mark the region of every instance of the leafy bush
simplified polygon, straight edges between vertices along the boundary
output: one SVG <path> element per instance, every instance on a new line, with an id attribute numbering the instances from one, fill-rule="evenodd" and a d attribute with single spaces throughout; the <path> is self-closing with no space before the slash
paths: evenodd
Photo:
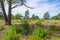
<path id="1" fill-rule="evenodd" d="M 44 29 L 40 28 L 38 28 L 34 31 L 34 35 L 38 35 L 37 36 L 42 38 L 47 37 L 48 33 L 48 31 Z"/>
<path id="2" fill-rule="evenodd" d="M 4 27 L 0 25 L 0 31 L 4 29 Z"/>
<path id="3" fill-rule="evenodd" d="M 28 40 L 43 40 L 41 38 L 35 35 L 32 35 L 28 37 Z"/>
<path id="4" fill-rule="evenodd" d="M 10 29 L 15 30 L 18 34 L 20 30 L 19 28 L 19 25 L 12 25 L 14 26 L 10 27 Z"/>
<path id="5" fill-rule="evenodd" d="M 21 24 L 20 30 L 22 34 L 27 35 L 28 35 L 30 31 L 30 27 L 28 21 L 24 20 Z"/>
<path id="6" fill-rule="evenodd" d="M 36 29 L 33 33 L 33 35 L 30 35 L 28 38 L 28 40 L 45 40 L 48 34 L 48 31 L 39 27 L 39 28 Z"/>
<path id="7" fill-rule="evenodd" d="M 53 31 L 56 30 L 56 25 L 50 25 L 48 29 Z"/>
<path id="8" fill-rule="evenodd" d="M 19 40 L 19 36 L 20 37 L 17 33 L 15 29 L 12 27 L 10 29 L 3 33 L 2 40 Z"/>

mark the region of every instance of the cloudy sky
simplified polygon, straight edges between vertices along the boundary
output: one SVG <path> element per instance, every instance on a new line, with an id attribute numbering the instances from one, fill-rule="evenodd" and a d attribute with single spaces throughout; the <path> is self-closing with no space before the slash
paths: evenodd
<path id="1" fill-rule="evenodd" d="M 20 6 L 12 10 L 12 14 L 14 14 L 14 15 L 18 13 L 22 14 L 23 15 L 25 14 L 23 13 L 27 10 L 31 11 L 30 12 L 30 16 L 31 18 L 32 14 L 34 14 L 40 17 L 41 18 L 42 18 L 45 12 L 49 12 L 51 17 L 58 14 L 60 11 L 60 0 L 27 0 L 26 3 L 28 6 L 33 7 L 34 7 L 34 9 L 30 9 L 24 6 Z M 6 9 L 7 11 L 7 6 Z"/>

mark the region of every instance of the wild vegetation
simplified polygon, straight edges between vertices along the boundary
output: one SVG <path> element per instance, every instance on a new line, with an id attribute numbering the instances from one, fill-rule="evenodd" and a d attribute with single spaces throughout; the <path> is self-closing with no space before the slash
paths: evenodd
<path id="1" fill-rule="evenodd" d="M 51 17 L 50 16 L 49 12 L 46 12 L 43 17 L 44 18 L 41 18 L 38 16 L 34 14 L 33 13 L 31 17 L 29 16 L 30 14 L 29 10 L 27 10 L 25 11 L 25 15 L 23 16 L 22 14 L 18 13 L 14 15 L 13 13 L 12 15 L 12 9 L 16 8 L 18 6 L 23 6 L 23 5 L 27 7 L 28 8 L 33 9 L 35 8 L 30 7 L 25 4 L 27 2 L 24 0 L 0 0 L 0 3 L 1 7 L 0 7 L 2 10 L 2 12 L 0 12 L 0 40 L 60 40 L 60 12 L 58 15 Z M 8 13 L 6 12 L 5 7 L 4 5 L 6 5 L 3 3 L 7 2 L 8 6 Z M 14 6 L 12 6 L 13 4 L 17 4 Z"/>

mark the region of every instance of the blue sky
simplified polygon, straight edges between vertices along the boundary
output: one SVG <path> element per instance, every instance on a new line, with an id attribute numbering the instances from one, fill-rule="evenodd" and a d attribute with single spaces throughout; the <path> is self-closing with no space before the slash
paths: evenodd
<path id="1" fill-rule="evenodd" d="M 12 10 L 12 14 L 14 14 L 14 15 L 18 13 L 22 14 L 23 15 L 25 14 L 23 13 L 27 10 L 31 11 L 30 12 L 30 16 L 31 18 L 32 14 L 34 14 L 40 17 L 41 18 L 42 18 L 45 12 L 49 12 L 51 17 L 58 14 L 59 12 L 60 14 L 60 0 L 27 0 L 26 3 L 28 6 L 33 7 L 34 7 L 34 9 L 30 9 L 24 6 L 20 6 Z M 7 10 L 7 5 L 6 7 L 6 12 Z"/>

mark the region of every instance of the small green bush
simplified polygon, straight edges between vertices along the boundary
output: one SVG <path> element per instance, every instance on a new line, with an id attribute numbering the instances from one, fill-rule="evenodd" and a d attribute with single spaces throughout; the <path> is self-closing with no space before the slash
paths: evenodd
<path id="1" fill-rule="evenodd" d="M 36 28 L 36 29 L 33 33 L 33 34 L 28 37 L 28 40 L 46 40 L 47 34 L 48 36 L 48 31 L 44 29 L 39 27 L 40 28 Z"/>
<path id="2" fill-rule="evenodd" d="M 18 35 L 15 29 L 11 27 L 10 29 L 3 33 L 2 40 L 19 40 L 20 35 Z"/>
<path id="3" fill-rule="evenodd" d="M 0 25 L 0 31 L 4 29 L 4 27 Z"/>
<path id="4" fill-rule="evenodd" d="M 47 37 L 48 33 L 49 32 L 45 29 L 41 28 L 38 28 L 34 31 L 34 35 L 38 35 L 36 36 L 43 38 Z"/>
<path id="5" fill-rule="evenodd" d="M 50 25 L 48 28 L 49 30 L 54 31 L 56 30 L 56 25 Z"/>
<path id="6" fill-rule="evenodd" d="M 19 28 L 19 25 L 14 25 L 11 27 L 9 28 L 12 29 L 14 31 L 15 30 L 18 34 L 20 30 Z"/>
<path id="7" fill-rule="evenodd" d="M 28 21 L 24 20 L 21 24 L 20 30 L 22 34 L 27 35 L 30 33 L 30 27 Z"/>

